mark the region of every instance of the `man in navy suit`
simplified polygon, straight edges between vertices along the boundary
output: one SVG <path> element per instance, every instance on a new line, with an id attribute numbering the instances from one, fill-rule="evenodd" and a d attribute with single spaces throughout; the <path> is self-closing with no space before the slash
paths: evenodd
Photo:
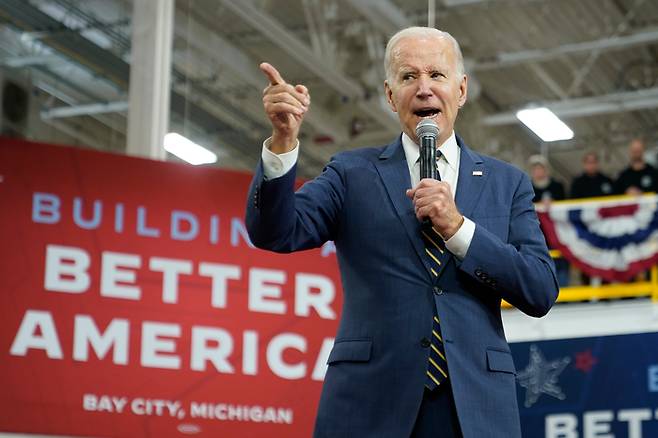
<path id="1" fill-rule="evenodd" d="M 273 65 L 260 64 L 270 83 L 263 95 L 264 109 L 273 127 L 272 137 L 264 142 L 261 162 L 252 181 L 247 208 L 247 226 L 254 245 L 281 253 L 317 247 L 329 239 L 335 242 L 343 283 L 344 302 L 338 331 L 329 360 L 315 426 L 315 437 L 423 437 L 512 438 L 521 436 L 516 395 L 514 366 L 501 321 L 500 305 L 503 298 L 529 315 L 540 317 L 547 313 L 557 298 L 558 285 L 532 203 L 533 189 L 526 175 L 511 165 L 473 152 L 452 130 L 458 111 L 467 99 L 467 80 L 458 43 L 448 34 L 432 28 L 408 28 L 394 35 L 387 45 L 385 93 L 390 106 L 399 116 L 402 134 L 389 145 L 338 153 L 319 176 L 294 193 L 295 165 L 299 148 L 298 131 L 310 104 L 310 94 L 305 86 L 287 84 Z M 424 118 L 432 118 L 439 127 L 437 164 L 441 180 L 419 179 L 419 149 L 414 127 Z"/>

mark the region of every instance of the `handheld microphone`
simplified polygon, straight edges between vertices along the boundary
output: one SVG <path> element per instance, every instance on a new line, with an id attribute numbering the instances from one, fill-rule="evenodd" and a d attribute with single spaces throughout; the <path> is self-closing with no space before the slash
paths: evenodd
<path id="1" fill-rule="evenodd" d="M 437 168 L 436 159 L 436 141 L 439 134 L 439 129 L 437 123 L 430 119 L 423 119 L 416 125 L 416 133 L 419 141 L 420 151 L 420 179 L 427 178 L 440 179 Z"/>
<path id="2" fill-rule="evenodd" d="M 427 178 L 440 179 L 438 172 L 436 160 L 436 141 L 439 134 L 439 129 L 436 123 L 430 119 L 423 119 L 416 125 L 416 133 L 419 141 L 420 157 L 420 179 Z M 423 227 L 428 228 L 432 227 L 431 221 L 426 217 L 423 221 Z"/>

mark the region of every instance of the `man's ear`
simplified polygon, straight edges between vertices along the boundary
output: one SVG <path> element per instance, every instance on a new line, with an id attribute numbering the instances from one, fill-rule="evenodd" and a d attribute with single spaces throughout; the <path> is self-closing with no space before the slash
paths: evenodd
<path id="1" fill-rule="evenodd" d="M 460 94 L 458 102 L 459 102 L 459 108 L 464 107 L 462 106 L 466 103 L 467 97 L 467 90 L 468 80 L 466 74 L 465 76 L 464 74 L 459 87 L 459 92 Z"/>
<path id="2" fill-rule="evenodd" d="M 385 91 L 385 95 L 390 108 L 393 112 L 397 112 L 397 109 L 392 97 L 392 90 L 389 85 L 387 80 L 386 79 L 384 83 Z"/>

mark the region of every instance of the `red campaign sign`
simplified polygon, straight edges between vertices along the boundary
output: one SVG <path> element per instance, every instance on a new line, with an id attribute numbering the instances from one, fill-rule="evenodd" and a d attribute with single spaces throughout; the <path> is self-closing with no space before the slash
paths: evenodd
<path id="1" fill-rule="evenodd" d="M 244 226 L 244 208 L 251 176 L 245 173 L 141 159 L 75 148 L 0 139 L 0 380 L 0 431 L 81 436 L 124 437 L 152 436 L 303 437 L 311 435 L 320 390 L 341 307 L 340 282 L 333 245 L 292 255 L 277 255 L 250 247 Z"/>

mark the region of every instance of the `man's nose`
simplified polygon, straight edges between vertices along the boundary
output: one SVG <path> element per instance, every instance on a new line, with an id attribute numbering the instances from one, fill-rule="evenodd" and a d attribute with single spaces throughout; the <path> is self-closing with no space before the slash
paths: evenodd
<path id="1" fill-rule="evenodd" d="M 418 85 L 416 96 L 420 98 L 425 98 L 429 96 L 433 93 L 431 89 L 431 80 L 425 76 L 420 76 L 417 83 Z"/>

